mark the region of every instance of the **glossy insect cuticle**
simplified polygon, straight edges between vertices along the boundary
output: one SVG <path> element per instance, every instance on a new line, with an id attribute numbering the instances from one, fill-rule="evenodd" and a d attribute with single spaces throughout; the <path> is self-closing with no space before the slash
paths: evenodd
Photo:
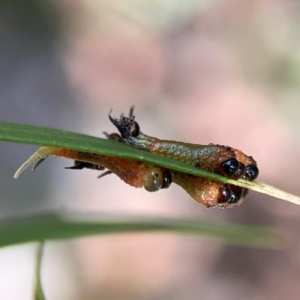
<path id="1" fill-rule="evenodd" d="M 163 180 L 161 188 L 164 189 L 168 188 L 171 185 L 172 181 L 172 175 L 170 170 L 166 170 L 163 175 Z"/>
<path id="2" fill-rule="evenodd" d="M 233 204 L 238 202 L 240 198 L 238 197 L 237 196 L 234 192 L 231 193 L 231 197 L 228 202 L 228 203 Z"/>
<path id="3" fill-rule="evenodd" d="M 234 199 L 231 200 L 234 201 L 229 203 L 239 203 L 237 202 L 241 199 L 243 191 L 243 188 L 236 186 L 232 186 L 231 191 L 232 189 L 232 194 L 234 195 Z"/>
<path id="4" fill-rule="evenodd" d="M 248 165 L 247 167 L 246 165 L 245 172 L 245 177 L 252 181 L 256 179 L 259 173 L 259 171 L 257 167 L 258 166 L 252 165 Z"/>
<path id="5" fill-rule="evenodd" d="M 221 196 L 219 200 L 219 203 L 226 203 L 230 200 L 231 196 L 231 190 L 229 186 L 230 185 L 225 184 L 220 187 L 220 196 Z"/>
<path id="6" fill-rule="evenodd" d="M 228 175 L 230 177 L 236 173 L 238 171 L 239 167 L 239 162 L 234 158 L 230 159 L 229 159 L 222 163 L 222 167 L 226 175 Z"/>
<path id="7" fill-rule="evenodd" d="M 140 131 L 140 129 L 138 123 L 134 121 L 130 127 L 129 132 L 130 132 L 130 136 L 137 137 L 139 135 Z"/>

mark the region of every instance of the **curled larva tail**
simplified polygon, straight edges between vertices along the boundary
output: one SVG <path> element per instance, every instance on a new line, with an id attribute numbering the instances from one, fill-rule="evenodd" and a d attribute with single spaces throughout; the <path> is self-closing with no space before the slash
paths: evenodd
<path id="1" fill-rule="evenodd" d="M 54 150 L 54 148 L 46 147 L 41 147 L 26 161 L 24 162 L 16 172 L 14 175 L 14 179 L 17 179 L 22 172 L 28 167 L 33 164 L 34 164 L 32 171 L 34 171 L 39 164 L 44 161 L 47 157 L 55 155 L 53 152 Z"/>

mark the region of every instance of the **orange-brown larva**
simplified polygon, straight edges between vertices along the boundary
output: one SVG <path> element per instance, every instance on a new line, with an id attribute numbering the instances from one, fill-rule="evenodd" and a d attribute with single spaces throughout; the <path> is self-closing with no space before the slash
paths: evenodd
<path id="1" fill-rule="evenodd" d="M 255 180 L 259 173 L 256 162 L 251 156 L 248 156 L 241 151 L 227 146 L 208 144 L 210 145 L 201 145 L 158 139 L 144 134 L 140 131 L 140 127 L 136 121 L 133 112 L 133 107 L 131 107 L 128 118 L 122 114 L 120 119 L 112 118 L 109 114 L 109 119 L 116 127 L 120 133 L 122 139 L 133 147 L 159 155 L 171 158 L 188 163 L 196 167 L 234 179 L 242 178 L 251 181 Z M 172 181 L 180 186 L 184 189 L 197 201 L 209 207 L 229 207 L 241 203 L 241 199 L 247 194 L 248 190 L 236 186 L 225 184 L 204 178 L 172 170 L 169 171 L 172 173 Z M 134 136 L 132 133 L 134 127 Z"/>
<path id="2" fill-rule="evenodd" d="M 241 203 L 243 198 L 247 194 L 248 190 L 237 186 L 226 184 L 209 179 L 173 170 L 134 160 L 82 152 L 60 148 L 48 147 L 42 147 L 19 168 L 14 177 L 17 178 L 30 164 L 35 164 L 33 170 L 46 158 L 50 156 L 66 157 L 75 161 L 74 166 L 67 169 L 81 169 L 86 168 L 96 170 L 109 170 L 101 174 L 99 177 L 112 173 L 116 174 L 121 180 L 134 187 L 143 187 L 148 191 L 157 191 L 161 189 L 167 188 L 174 182 L 183 188 L 193 198 L 198 202 L 208 207 L 218 207 L 227 208 Z M 114 119 L 109 114 L 109 119 L 117 128 L 121 135 L 115 133 L 111 134 L 104 133 L 108 139 L 118 142 L 126 143 L 133 147 L 159 155 L 172 158 L 229 178 L 236 179 L 242 178 L 250 181 L 255 180 L 258 175 L 258 169 L 255 160 L 250 156 L 248 156 L 239 150 L 227 146 L 215 145 L 211 144 L 207 145 L 199 145 L 158 139 L 141 133 L 139 125 L 135 120 L 132 106 L 128 117 L 121 115 L 120 119 Z"/>

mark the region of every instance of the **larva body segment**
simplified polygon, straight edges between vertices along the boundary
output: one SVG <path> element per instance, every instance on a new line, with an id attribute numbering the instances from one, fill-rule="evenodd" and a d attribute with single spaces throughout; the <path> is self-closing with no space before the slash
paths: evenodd
<path id="1" fill-rule="evenodd" d="M 227 208 L 232 207 L 236 205 L 240 205 L 242 202 L 242 198 L 246 193 L 247 190 L 243 188 L 231 185 L 226 184 L 205 178 L 184 173 L 175 171 L 172 171 L 172 178 L 173 182 L 180 186 L 194 199 L 198 202 L 204 205 L 208 208 L 214 207 Z"/>
<path id="2" fill-rule="evenodd" d="M 49 147 L 41 147 L 24 163 L 20 167 L 15 174 L 13 178 L 17 179 L 24 170 L 31 165 L 34 164 L 33 171 L 39 163 L 51 156 L 63 157 L 71 159 L 75 161 L 84 162 L 90 164 L 90 168 L 94 166 L 99 166 L 99 168 L 93 168 L 100 170 L 106 168 L 116 175 L 125 182 L 130 185 L 137 188 L 144 187 L 149 191 L 156 191 L 164 187 L 164 180 L 166 169 L 153 166 L 148 164 L 133 160 L 120 158 L 81 152 L 61 148 Z"/>

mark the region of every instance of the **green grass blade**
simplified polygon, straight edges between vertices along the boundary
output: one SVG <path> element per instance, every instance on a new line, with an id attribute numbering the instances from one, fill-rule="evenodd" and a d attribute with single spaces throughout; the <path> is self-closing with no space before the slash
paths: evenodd
<path id="1" fill-rule="evenodd" d="M 61 147 L 80 151 L 126 158 L 142 161 L 180 171 L 201 176 L 223 182 L 227 182 L 228 178 L 196 168 L 190 165 L 169 158 L 163 157 L 133 148 L 125 144 L 113 141 L 81 134 L 54 129 L 14 123 L 0 122 L 0 140 L 10 142 L 30 144 L 45 146 Z"/>
<path id="2" fill-rule="evenodd" d="M 229 179 L 220 175 L 208 172 L 185 163 L 165 157 L 163 157 L 133 148 L 125 144 L 113 141 L 76 133 L 54 129 L 14 123 L 0 122 L 0 140 L 19 143 L 34 144 L 44 146 L 49 146 L 66 148 L 80 151 L 125 158 L 141 161 L 160 166 L 179 171 L 200 176 L 222 182 L 232 184 L 272 196 L 290 202 L 300 205 L 300 197 L 287 193 L 269 185 L 258 182 L 251 182 L 243 179 L 235 180 Z"/>
<path id="3" fill-rule="evenodd" d="M 244 226 L 232 224 L 225 224 L 221 226 L 215 224 L 188 222 L 177 220 L 161 220 L 161 219 L 137 221 L 126 221 L 118 220 L 114 222 L 101 221 L 91 222 L 86 220 L 80 221 L 77 219 L 61 217 L 54 214 L 43 216 L 35 216 L 13 220 L 5 222 L 0 222 L 0 246 L 7 246 L 22 243 L 45 240 L 72 238 L 94 234 L 105 234 L 131 232 L 160 231 L 165 231 L 179 233 L 200 235 L 212 238 L 217 238 L 233 244 L 239 244 L 262 247 L 274 247 L 278 246 L 278 238 L 273 231 L 262 227 Z M 133 148 L 125 144 L 76 133 L 53 129 L 12 123 L 0 122 L 0 140 L 11 142 L 68 148 L 80 151 L 126 158 L 142 161 L 172 169 L 204 177 L 223 182 L 228 182 L 243 186 L 243 182 L 230 180 L 217 174 L 210 173 L 187 164 L 168 158 L 155 155 L 139 150 Z M 245 185 L 252 184 L 246 181 Z"/>
<path id="4" fill-rule="evenodd" d="M 35 272 L 34 277 L 35 275 L 34 290 L 34 300 L 46 300 L 42 287 L 41 282 L 41 266 L 43 253 L 44 247 L 44 242 L 41 242 L 38 246 L 36 257 L 35 268 Z"/>
<path id="5" fill-rule="evenodd" d="M 165 232 L 188 235 L 199 236 L 204 236 L 209 238 L 218 239 L 229 243 L 257 247 L 262 247 L 275 248 L 279 247 L 281 238 L 275 231 L 269 228 L 234 224 L 213 224 L 205 222 L 199 222 L 170 219 L 154 218 L 156 219 L 142 218 L 131 218 L 117 217 L 111 218 L 92 215 L 83 214 L 61 215 L 52 213 L 42 215 L 11 219 L 0 223 L 0 246 L 7 246 L 37 241 L 76 238 L 84 236 L 99 234 L 115 234 L 139 232 Z"/>

